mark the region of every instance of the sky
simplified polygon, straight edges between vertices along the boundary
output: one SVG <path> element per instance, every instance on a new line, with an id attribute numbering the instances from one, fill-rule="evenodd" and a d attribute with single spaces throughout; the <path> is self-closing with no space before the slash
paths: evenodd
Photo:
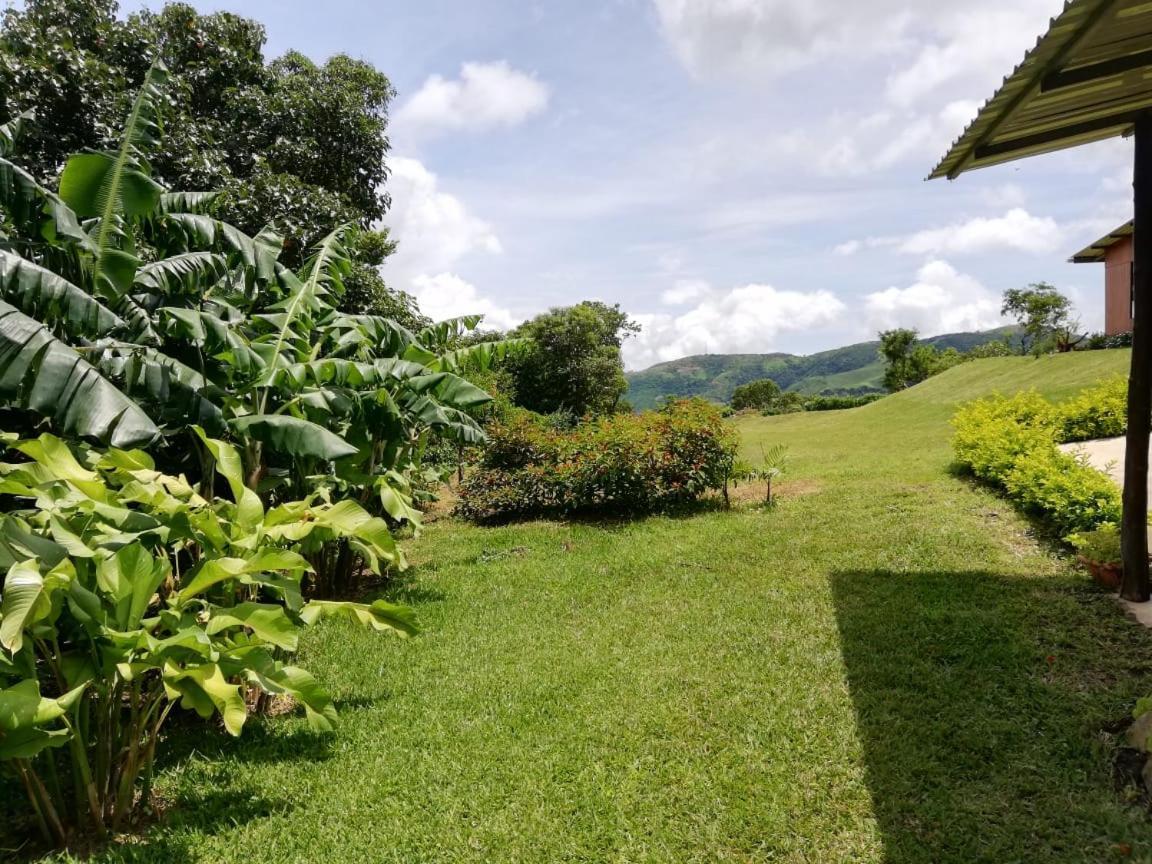
<path id="1" fill-rule="evenodd" d="M 619 305 L 643 327 L 623 348 L 628 369 L 699 353 L 810 352 L 873 338 L 879 329 L 908 325 L 926 335 L 999 326 L 999 297 L 1005 289 L 1048 280 L 1073 298 L 1086 329 L 1103 328 L 1103 267 L 1067 264 L 1069 256 L 1131 217 L 1131 142 L 1120 139 L 974 172 L 952 182 L 923 180 L 1062 6 L 1063 0 L 657 0 L 403 0 L 370 4 L 349 0 L 236 0 L 195 3 L 203 11 L 226 8 L 266 24 L 269 57 L 295 48 L 318 60 L 340 52 L 370 61 L 389 76 L 398 92 L 390 120 L 392 209 L 384 220 L 401 246 L 383 270 L 391 285 L 411 291 L 434 319 L 483 312 L 488 326 L 505 328 L 548 309 L 592 298 Z"/>

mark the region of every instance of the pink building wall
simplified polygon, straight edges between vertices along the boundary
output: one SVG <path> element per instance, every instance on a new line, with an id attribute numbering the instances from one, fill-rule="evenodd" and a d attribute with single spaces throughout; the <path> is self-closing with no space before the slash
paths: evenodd
<path id="1" fill-rule="evenodd" d="M 1133 255 L 1132 237 L 1124 237 L 1108 247 L 1105 259 L 1105 332 L 1110 335 L 1128 332 L 1132 330 L 1131 301 L 1131 271 Z"/>

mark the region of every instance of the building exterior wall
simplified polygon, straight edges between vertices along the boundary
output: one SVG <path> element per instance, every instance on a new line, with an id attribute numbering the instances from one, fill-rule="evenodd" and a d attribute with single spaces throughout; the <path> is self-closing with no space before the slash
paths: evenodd
<path id="1" fill-rule="evenodd" d="M 1125 237 L 1108 248 L 1105 260 L 1105 332 L 1110 335 L 1128 332 L 1132 330 L 1131 299 L 1131 272 L 1133 256 L 1133 249 L 1131 237 Z"/>

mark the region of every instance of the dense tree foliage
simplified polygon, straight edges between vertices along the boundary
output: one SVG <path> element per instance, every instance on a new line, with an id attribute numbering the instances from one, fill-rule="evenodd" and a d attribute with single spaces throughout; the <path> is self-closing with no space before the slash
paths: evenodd
<path id="1" fill-rule="evenodd" d="M 124 114 L 154 58 L 162 59 L 171 74 L 164 98 L 164 136 L 148 154 L 154 178 L 170 188 L 218 190 L 214 214 L 253 236 L 270 223 L 283 238 L 282 262 L 295 269 L 303 263 L 309 249 L 341 224 L 358 225 L 359 236 L 347 245 L 355 265 L 348 277 L 348 310 L 390 315 L 411 327 L 423 324 L 409 296 L 387 289 L 376 268 L 394 248 L 385 232 L 369 230 L 386 212 L 387 116 L 394 91 L 387 77 L 367 63 L 338 54 L 321 65 L 294 51 L 268 63 L 263 54 L 265 31 L 261 24 L 224 11 L 205 15 L 180 2 L 118 19 L 116 0 L 31 0 L 5 13 L 0 48 L 0 123 L 31 109 L 39 116 L 21 141 L 21 163 L 41 184 L 53 181 L 71 152 L 112 147 Z"/>
<path id="2" fill-rule="evenodd" d="M 553 309 L 521 325 L 512 332 L 513 336 L 528 340 L 527 345 L 510 360 L 509 365 L 516 404 L 539 413 L 568 412 L 576 416 L 614 413 L 622 408 L 622 399 L 627 387 L 620 350 L 623 340 L 640 329 L 618 306 L 595 301 L 586 301 L 570 307 Z"/>
<path id="3" fill-rule="evenodd" d="M 1023 350 L 1038 353 L 1055 350 L 1062 353 L 1072 350 L 1084 338 L 1076 333 L 1079 323 L 1075 318 L 1071 300 L 1049 283 L 1031 283 L 1027 288 L 1011 289 L 1004 292 L 1001 313 L 1015 318 L 1020 325 L 1022 333 L 1021 340 Z"/>
<path id="4" fill-rule="evenodd" d="M 879 352 L 885 363 L 884 380 L 885 387 L 891 391 L 904 389 L 928 378 L 932 373 L 934 351 L 931 346 L 921 345 L 918 340 L 918 333 L 915 329 L 899 328 L 878 333 L 881 344 Z"/>
<path id="5" fill-rule="evenodd" d="M 755 409 L 765 409 L 769 407 L 780 397 L 781 389 L 772 379 L 762 378 L 736 387 L 731 400 L 731 406 L 734 410 Z"/>

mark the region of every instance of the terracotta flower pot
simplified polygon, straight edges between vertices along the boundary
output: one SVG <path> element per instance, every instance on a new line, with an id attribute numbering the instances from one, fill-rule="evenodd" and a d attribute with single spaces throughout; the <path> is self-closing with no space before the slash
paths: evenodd
<path id="1" fill-rule="evenodd" d="M 1119 589 L 1122 578 L 1122 564 L 1118 562 L 1100 562 L 1089 560 L 1080 555 L 1080 560 L 1086 567 L 1094 580 L 1103 587 L 1114 589 Z"/>

